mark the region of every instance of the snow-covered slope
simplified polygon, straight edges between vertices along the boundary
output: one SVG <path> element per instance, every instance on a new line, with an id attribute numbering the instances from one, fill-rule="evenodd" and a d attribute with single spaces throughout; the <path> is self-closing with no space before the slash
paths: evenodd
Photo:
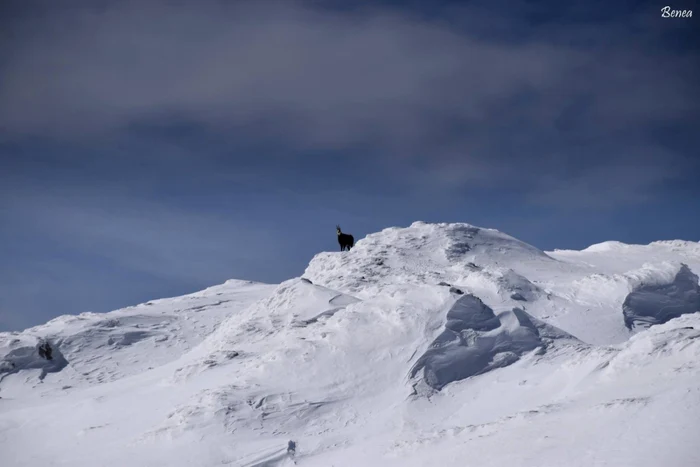
<path id="1" fill-rule="evenodd" d="M 177 359 L 201 342 L 225 318 L 270 293 L 274 286 L 231 279 L 225 283 L 193 294 L 170 299 L 154 300 L 140 305 L 102 314 L 94 313 L 61 316 L 39 326 L 15 333 L 0 333 L 0 361 L 4 362 L 5 372 L 0 371 L 0 397 L 14 396 L 12 386 L 21 394 L 28 384 L 40 391 L 53 391 L 57 388 L 73 389 L 79 387 L 113 381 L 128 376 L 139 374 Z M 47 340 L 52 345 L 56 358 L 50 361 L 40 358 L 35 349 L 40 340 Z"/>
<path id="2" fill-rule="evenodd" d="M 303 275 L 276 286 L 234 281 L 183 297 L 165 299 L 110 313 L 63 317 L 20 333 L 0 333 L 0 465 L 123 465 L 350 466 L 594 466 L 700 466 L 694 437 L 700 430 L 700 311 L 699 295 L 700 245 L 692 242 L 658 242 L 643 246 L 608 242 L 580 251 L 544 252 L 502 233 L 465 224 L 428 224 L 417 222 L 406 228 L 391 228 L 362 238 L 350 252 L 322 253 L 313 258 Z M 52 361 L 41 357 L 36 348 L 45 341 L 54 349 Z M 296 454 L 287 453 L 288 441 L 296 442 Z"/>

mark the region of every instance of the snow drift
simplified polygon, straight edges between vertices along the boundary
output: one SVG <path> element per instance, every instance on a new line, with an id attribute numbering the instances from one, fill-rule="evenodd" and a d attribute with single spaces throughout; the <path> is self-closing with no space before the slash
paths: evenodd
<path id="1" fill-rule="evenodd" d="M 630 328 L 664 323 L 681 315 L 700 311 L 700 288 L 697 275 L 693 273 L 687 265 L 683 264 L 678 272 L 672 280 L 664 284 L 644 284 L 639 286 L 627 296 L 623 304 L 625 324 Z"/>
<path id="2" fill-rule="evenodd" d="M 438 390 L 450 383 L 500 367 L 508 366 L 518 360 L 521 355 L 536 349 L 542 353 L 558 339 L 576 341 L 572 336 L 537 320 L 518 308 L 496 314 L 477 297 L 470 295 L 465 295 L 457 300 L 447 313 L 445 329 L 431 344 L 429 349 L 418 360 L 411 371 L 411 377 L 415 377 L 419 371 L 423 370 L 423 380 L 428 386 Z"/>

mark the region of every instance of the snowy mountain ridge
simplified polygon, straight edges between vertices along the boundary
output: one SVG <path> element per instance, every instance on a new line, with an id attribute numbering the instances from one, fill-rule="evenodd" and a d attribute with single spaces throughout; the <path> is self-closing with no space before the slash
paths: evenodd
<path id="1" fill-rule="evenodd" d="M 274 285 L 235 280 L 185 296 L 158 300 L 104 314 L 87 313 L 61 317 L 22 332 L 0 334 L 0 464 L 12 466 L 52 464 L 121 466 L 125 465 L 354 466 L 376 465 L 591 466 L 700 466 L 693 434 L 700 430 L 700 284 L 700 243 L 675 240 L 632 246 L 608 241 L 580 251 L 564 250 L 545 252 L 496 230 L 461 223 L 435 224 L 416 222 L 405 228 L 390 228 L 361 238 L 350 252 L 325 252 L 314 256 L 302 276 Z M 41 342 L 50 342 L 55 358 L 47 360 L 36 351 Z M 289 440 L 296 442 L 296 452 L 286 452 Z"/>

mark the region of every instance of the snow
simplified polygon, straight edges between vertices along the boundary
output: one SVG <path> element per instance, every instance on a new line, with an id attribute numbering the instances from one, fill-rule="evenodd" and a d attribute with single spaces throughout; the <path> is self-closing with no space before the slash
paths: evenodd
<path id="1" fill-rule="evenodd" d="M 698 282 L 698 276 L 691 271 L 684 263 L 673 279 L 660 284 L 641 284 L 627 296 L 623 304 L 623 311 L 626 327 L 631 328 L 641 325 L 661 324 L 681 315 L 695 312 L 700 310 L 700 286 Z"/>
<path id="2" fill-rule="evenodd" d="M 445 329 L 433 342 L 425 353 L 420 357 L 411 371 L 411 376 L 415 377 L 419 370 L 423 370 L 423 380 L 427 386 L 439 390 L 448 384 L 475 375 L 514 363 L 525 353 L 537 349 L 544 351 L 547 346 L 555 343 L 555 339 L 574 339 L 567 334 L 533 318 L 519 308 L 502 312 L 497 315 L 477 297 L 469 294 L 459 298 L 447 312 Z"/>
<path id="3" fill-rule="evenodd" d="M 66 315 L 19 333 L 0 333 L 0 465 L 143 466 L 285 466 L 428 466 L 699 466 L 700 452 L 693 445 L 700 426 L 700 307 L 699 298 L 700 244 L 676 240 L 637 245 L 607 242 L 579 251 L 544 252 L 503 233 L 466 224 L 431 224 L 417 222 L 406 228 L 391 228 L 363 237 L 350 252 L 319 253 L 312 259 L 303 275 L 276 285 L 233 280 L 190 295 L 158 300 L 105 314 Z M 45 340 L 53 348 L 53 360 L 42 359 L 36 347 Z M 294 454 L 286 451 L 290 441 L 297 443 Z"/>

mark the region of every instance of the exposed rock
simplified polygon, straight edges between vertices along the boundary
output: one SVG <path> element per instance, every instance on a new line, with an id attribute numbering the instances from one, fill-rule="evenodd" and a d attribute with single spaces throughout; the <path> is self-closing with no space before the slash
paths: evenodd
<path id="1" fill-rule="evenodd" d="M 48 341 L 41 341 L 37 346 L 37 351 L 39 356 L 44 359 L 49 361 L 53 359 L 52 355 L 53 351 Z"/>

